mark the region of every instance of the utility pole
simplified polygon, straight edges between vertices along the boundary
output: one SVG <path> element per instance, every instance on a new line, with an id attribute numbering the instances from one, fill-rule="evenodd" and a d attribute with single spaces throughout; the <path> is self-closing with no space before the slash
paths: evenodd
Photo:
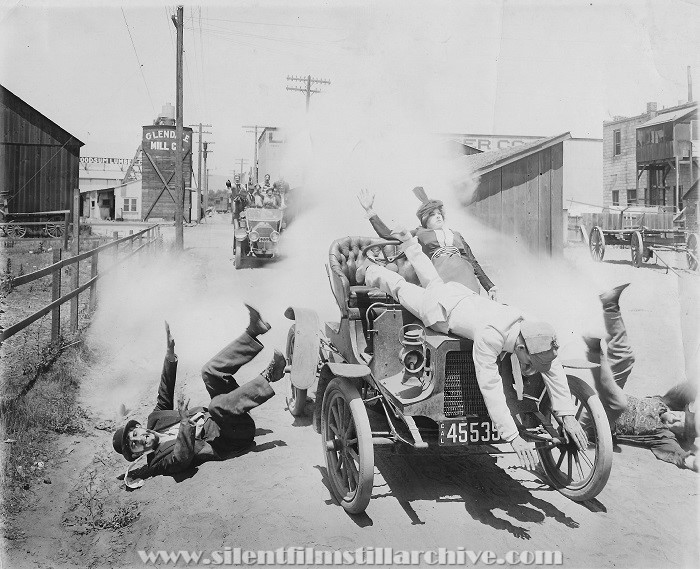
<path id="1" fill-rule="evenodd" d="M 188 125 L 193 128 L 198 127 L 199 143 L 198 166 L 198 177 L 196 201 L 196 222 L 200 221 L 201 202 L 202 188 L 202 134 L 212 134 L 211 132 L 202 130 L 203 127 L 210 127 L 213 125 L 205 125 L 201 123 L 197 125 Z"/>
<path id="2" fill-rule="evenodd" d="M 240 158 L 233 161 L 239 163 L 239 170 L 236 170 L 230 171 L 234 174 L 238 174 L 243 175 L 243 166 L 249 162 L 249 160 L 245 158 Z"/>
<path id="3" fill-rule="evenodd" d="M 177 17 L 171 16 L 177 31 L 176 54 L 176 121 L 175 178 L 176 193 L 175 202 L 175 248 L 181 251 L 184 247 L 183 222 L 184 196 L 183 177 L 183 6 L 179 5 L 177 9 Z"/>
<path id="4" fill-rule="evenodd" d="M 275 128 L 275 127 L 264 126 L 260 125 L 254 125 L 250 126 L 244 126 L 241 128 L 251 129 L 255 130 L 248 130 L 247 133 L 254 133 L 255 138 L 254 139 L 254 181 L 257 186 L 259 174 L 258 169 L 258 129 Z"/>
<path id="5" fill-rule="evenodd" d="M 330 80 L 312 78 L 310 74 L 306 77 L 287 76 L 287 80 L 301 82 L 306 84 L 305 88 L 289 86 L 285 88 L 290 91 L 298 91 L 306 93 L 306 112 L 308 113 L 309 109 L 310 97 L 312 93 L 319 93 L 323 91 L 312 89 L 312 83 L 317 84 L 330 84 Z"/>
<path id="6" fill-rule="evenodd" d="M 204 141 L 203 144 L 204 149 L 203 150 L 204 170 L 205 174 L 204 183 L 204 198 L 205 220 L 206 218 L 206 211 L 208 207 L 208 180 L 209 176 L 207 166 L 207 155 L 213 151 L 208 150 L 208 144 L 214 144 L 214 142 L 210 142 Z"/>

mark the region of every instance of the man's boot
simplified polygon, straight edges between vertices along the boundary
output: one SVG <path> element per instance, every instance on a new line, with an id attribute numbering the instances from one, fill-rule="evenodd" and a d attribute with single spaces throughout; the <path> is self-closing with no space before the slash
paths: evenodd
<path id="1" fill-rule="evenodd" d="M 250 321 L 246 331 L 251 337 L 255 338 L 260 335 L 264 334 L 271 329 L 270 324 L 262 318 L 260 312 L 249 304 L 244 304 L 249 311 Z"/>
<path id="2" fill-rule="evenodd" d="M 279 350 L 275 350 L 273 357 L 268 365 L 260 374 L 263 377 L 270 383 L 278 381 L 284 376 L 284 372 L 286 365 L 286 360 L 283 354 Z"/>
<path id="3" fill-rule="evenodd" d="M 624 283 L 613 288 L 599 295 L 603 308 L 604 312 L 620 312 L 619 299 L 621 294 L 631 283 Z"/>

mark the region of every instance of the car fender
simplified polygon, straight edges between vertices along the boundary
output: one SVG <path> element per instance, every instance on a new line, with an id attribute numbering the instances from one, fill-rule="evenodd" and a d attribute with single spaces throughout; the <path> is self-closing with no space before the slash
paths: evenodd
<path id="1" fill-rule="evenodd" d="M 320 339 L 321 333 L 318 315 L 314 310 L 298 307 L 288 307 L 284 314 L 287 318 L 294 321 L 295 325 L 294 354 L 290 378 L 293 385 L 299 389 L 308 389 L 315 381 L 320 348 Z"/>
<path id="2" fill-rule="evenodd" d="M 326 388 L 331 381 L 336 378 L 341 378 L 348 381 L 359 390 L 362 388 L 363 378 L 371 376 L 371 371 L 369 367 L 363 364 L 356 364 L 333 362 L 326 362 L 322 367 L 320 373 L 316 401 L 322 401 Z"/>

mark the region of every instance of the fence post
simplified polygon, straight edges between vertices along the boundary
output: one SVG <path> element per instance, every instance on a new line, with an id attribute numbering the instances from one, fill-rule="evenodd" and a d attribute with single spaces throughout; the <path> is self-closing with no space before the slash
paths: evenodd
<path id="1" fill-rule="evenodd" d="M 72 255 L 75 256 L 79 255 L 79 235 L 80 223 L 79 210 L 80 198 L 79 189 L 74 189 L 73 212 L 73 232 Z M 78 329 L 78 317 L 79 295 L 76 295 L 71 301 L 71 332 L 75 333 Z M 72 285 L 74 291 L 79 287 L 79 261 L 73 264 Z"/>
<path id="2" fill-rule="evenodd" d="M 113 247 L 113 250 L 114 264 L 116 264 L 118 260 L 118 250 L 119 246 L 118 244 Z M 112 232 L 113 237 L 113 241 L 117 241 L 119 239 L 119 235 L 117 231 Z"/>
<path id="3" fill-rule="evenodd" d="M 97 302 L 97 281 L 92 283 L 90 290 L 90 294 L 89 305 L 91 312 L 95 309 Z M 98 261 L 99 253 L 95 252 L 91 258 L 91 278 L 95 278 L 98 273 Z"/>
<path id="4" fill-rule="evenodd" d="M 133 230 L 129 230 L 129 235 L 132 236 L 131 240 L 130 238 L 129 241 L 129 251 L 131 252 L 133 251 Z"/>
<path id="5" fill-rule="evenodd" d="M 52 309 L 52 316 L 51 339 L 52 343 L 57 342 L 60 336 L 60 305 Z M 62 270 L 58 269 L 52 273 L 52 302 L 57 300 L 61 295 L 61 280 Z M 53 264 L 60 262 L 62 254 L 62 250 L 56 246 L 53 250 Z"/>
<path id="6" fill-rule="evenodd" d="M 68 249 L 69 227 L 70 217 L 70 213 L 67 211 L 64 215 L 64 238 L 63 249 L 67 251 Z"/>

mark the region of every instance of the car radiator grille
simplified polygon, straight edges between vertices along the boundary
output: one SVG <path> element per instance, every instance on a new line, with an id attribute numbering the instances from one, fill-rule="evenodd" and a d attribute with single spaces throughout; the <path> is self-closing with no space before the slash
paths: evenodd
<path id="1" fill-rule="evenodd" d="M 449 418 L 469 415 L 488 416 L 486 406 L 477 381 L 472 355 L 469 351 L 451 351 L 446 354 L 444 393 L 444 415 Z"/>

